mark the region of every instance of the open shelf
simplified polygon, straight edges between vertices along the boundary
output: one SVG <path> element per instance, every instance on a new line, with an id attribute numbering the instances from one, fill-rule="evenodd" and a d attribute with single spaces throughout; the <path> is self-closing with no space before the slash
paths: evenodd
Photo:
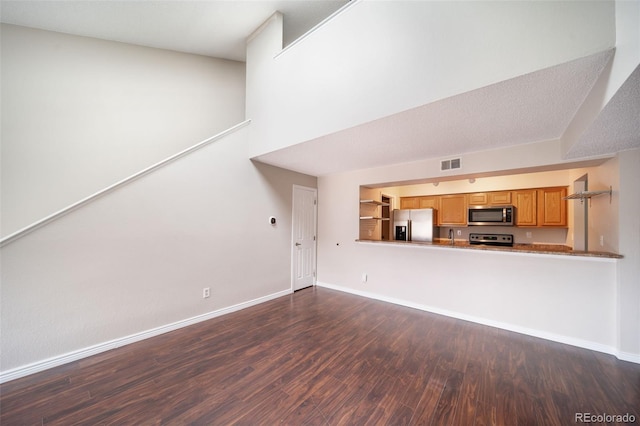
<path id="1" fill-rule="evenodd" d="M 594 197 L 605 194 L 608 194 L 610 199 L 609 201 L 611 204 L 612 194 L 612 187 L 610 186 L 609 190 L 589 191 L 583 191 L 572 194 L 562 198 L 567 200 L 580 199 L 582 203 L 586 199 L 590 200 Z"/>
<path id="2" fill-rule="evenodd" d="M 385 203 L 380 201 L 374 200 L 368 199 L 370 200 L 360 200 L 360 203 L 363 204 L 369 204 L 379 206 L 387 206 L 391 205 L 389 203 Z"/>

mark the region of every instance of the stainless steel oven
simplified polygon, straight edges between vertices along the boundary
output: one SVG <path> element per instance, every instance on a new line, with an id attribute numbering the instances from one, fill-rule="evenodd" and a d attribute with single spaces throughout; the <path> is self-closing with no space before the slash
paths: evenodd
<path id="1" fill-rule="evenodd" d="M 507 205 L 505 206 L 469 206 L 468 211 L 468 225 L 481 225 L 488 226 L 486 225 L 513 226 L 515 222 L 515 207 L 511 205 Z"/>

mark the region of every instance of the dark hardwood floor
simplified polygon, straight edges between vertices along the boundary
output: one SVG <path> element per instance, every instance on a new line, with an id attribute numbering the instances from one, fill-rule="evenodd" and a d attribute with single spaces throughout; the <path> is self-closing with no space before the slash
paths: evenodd
<path id="1" fill-rule="evenodd" d="M 326 289 L 310 288 L 276 300 L 1 385 L 0 425 L 72 424 L 107 425 L 193 424 L 198 425 L 261 424 L 318 425 L 392 424 L 397 425 L 563 425 L 576 424 L 576 413 L 595 415 L 634 415 L 636 424 L 640 421 L 640 365 L 620 361 L 611 356 Z"/>

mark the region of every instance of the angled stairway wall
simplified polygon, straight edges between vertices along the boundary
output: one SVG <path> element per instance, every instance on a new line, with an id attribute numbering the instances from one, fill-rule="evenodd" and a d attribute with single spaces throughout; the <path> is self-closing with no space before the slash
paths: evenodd
<path id="1" fill-rule="evenodd" d="M 250 126 L 242 129 L 107 193 L 5 244 L 1 247 L 0 326 L 0 378 L 1 382 L 233 310 L 290 291 L 291 198 L 293 184 L 316 187 L 316 178 L 250 162 L 249 148 Z M 244 121 L 245 67 L 240 63 L 2 24 L 2 232 L 4 237 L 220 132 Z M 211 298 L 202 299 L 202 288 L 211 288 Z M 270 215 L 279 218 L 276 228 L 267 223 Z"/>
<path id="2" fill-rule="evenodd" d="M 244 120 L 245 86 L 245 67 L 243 63 L 89 38 L 2 24 L 0 56 L 2 95 L 1 135 L 2 143 L 2 233 L 3 237 L 140 170 Z"/>
<path id="3" fill-rule="evenodd" d="M 250 127 L 244 127 L 222 139 L 138 179 L 2 247 L 1 323 L 2 379 L 6 380 L 116 346 L 245 305 L 291 292 L 291 228 L 292 184 L 316 187 L 316 178 L 252 162 L 248 158 Z M 210 286 L 211 298 L 203 299 L 201 290 Z M 278 217 L 277 227 L 267 223 L 270 216 Z"/>

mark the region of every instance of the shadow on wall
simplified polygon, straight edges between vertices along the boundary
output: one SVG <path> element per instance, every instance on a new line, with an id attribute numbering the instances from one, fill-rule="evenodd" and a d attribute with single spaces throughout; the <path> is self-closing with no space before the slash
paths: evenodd
<path id="1" fill-rule="evenodd" d="M 300 185 L 315 188 L 317 188 L 317 178 L 313 176 L 301 174 L 254 160 L 251 160 L 255 168 L 262 178 L 264 182 L 268 185 L 269 194 L 277 199 L 276 205 L 283 210 L 273 213 L 273 215 L 279 218 L 290 217 L 292 205 L 292 184 L 290 184 L 293 175 L 298 178 L 293 181 Z"/>

